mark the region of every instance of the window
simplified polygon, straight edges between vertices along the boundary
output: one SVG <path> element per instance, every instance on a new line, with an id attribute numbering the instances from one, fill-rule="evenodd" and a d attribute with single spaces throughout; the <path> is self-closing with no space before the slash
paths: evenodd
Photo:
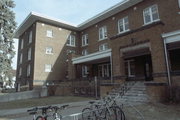
<path id="1" fill-rule="evenodd" d="M 52 65 L 50 64 L 46 64 L 45 67 L 45 72 L 52 72 Z"/>
<path id="2" fill-rule="evenodd" d="M 53 37 L 53 31 L 51 30 L 47 30 L 46 32 L 46 36 L 49 37 Z"/>
<path id="3" fill-rule="evenodd" d="M 67 41 L 67 45 L 70 46 L 75 46 L 75 36 L 73 35 L 69 35 Z"/>
<path id="4" fill-rule="evenodd" d="M 178 0 L 179 6 L 180 9 L 180 0 Z"/>
<path id="5" fill-rule="evenodd" d="M 32 31 L 30 31 L 29 36 L 29 43 L 32 43 Z"/>
<path id="6" fill-rule="evenodd" d="M 21 77 L 22 73 L 22 68 L 20 68 L 19 71 L 19 77 Z"/>
<path id="7" fill-rule="evenodd" d="M 102 44 L 99 46 L 99 51 L 103 51 L 108 49 L 108 44 L 106 43 Z"/>
<path id="8" fill-rule="evenodd" d="M 84 56 L 89 54 L 88 53 L 87 49 L 84 49 L 82 52 L 83 57 Z"/>
<path id="9" fill-rule="evenodd" d="M 23 49 L 24 44 L 24 40 L 22 38 L 21 43 L 21 49 Z"/>
<path id="10" fill-rule="evenodd" d="M 82 77 L 87 77 L 89 73 L 88 66 L 82 66 Z"/>
<path id="11" fill-rule="evenodd" d="M 31 60 L 31 48 L 29 48 L 28 51 L 28 60 Z"/>
<path id="12" fill-rule="evenodd" d="M 31 68 L 30 63 L 27 67 L 27 77 L 29 77 L 31 72 Z"/>
<path id="13" fill-rule="evenodd" d="M 99 40 L 103 40 L 107 38 L 107 27 L 105 26 L 100 28 L 99 29 Z"/>
<path id="14" fill-rule="evenodd" d="M 23 56 L 22 52 L 20 55 L 20 59 L 19 63 L 22 64 Z"/>
<path id="15" fill-rule="evenodd" d="M 53 54 L 53 48 L 51 47 L 46 47 L 46 54 Z"/>
<path id="16" fill-rule="evenodd" d="M 128 17 L 125 17 L 121 19 L 118 21 L 118 33 L 122 33 L 128 31 L 129 29 L 129 22 Z"/>
<path id="17" fill-rule="evenodd" d="M 111 65 L 109 64 L 100 64 L 102 65 L 98 65 L 98 76 L 101 77 L 110 77 L 111 75 Z"/>
<path id="18" fill-rule="evenodd" d="M 135 75 L 135 64 L 134 60 L 126 60 L 125 63 L 125 71 L 127 76 L 130 77 L 134 77 Z"/>
<path id="19" fill-rule="evenodd" d="M 148 24 L 159 20 L 158 8 L 157 5 L 153 5 L 153 6 L 147 8 L 143 11 L 144 19 L 144 24 Z"/>
<path id="20" fill-rule="evenodd" d="M 74 50 L 69 50 L 68 48 L 67 53 L 67 55 L 71 53 L 75 54 L 77 52 Z"/>
<path id="21" fill-rule="evenodd" d="M 82 36 L 82 46 L 84 46 L 88 45 L 88 34 L 86 34 Z"/>

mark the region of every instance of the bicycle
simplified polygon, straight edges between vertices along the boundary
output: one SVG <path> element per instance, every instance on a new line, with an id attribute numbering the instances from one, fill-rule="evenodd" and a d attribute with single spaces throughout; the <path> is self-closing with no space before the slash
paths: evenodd
<path id="1" fill-rule="evenodd" d="M 101 120 L 101 119 L 105 120 L 103 119 L 110 120 L 125 120 L 125 115 L 123 111 L 117 104 L 115 99 L 113 99 L 109 96 L 107 96 L 107 97 L 101 100 L 101 102 L 95 103 L 95 101 L 90 101 L 89 103 L 91 104 L 90 107 L 86 108 L 85 107 L 82 111 L 82 119 L 85 120 L 98 120 L 96 119 Z"/>
<path id="2" fill-rule="evenodd" d="M 51 110 L 51 106 L 44 106 L 46 107 L 41 107 L 37 109 L 42 110 L 42 115 L 39 116 L 35 119 L 38 120 L 48 120 L 46 119 L 52 115 L 49 115 L 47 114 L 48 110 Z"/>
<path id="3" fill-rule="evenodd" d="M 59 115 L 58 110 L 63 110 L 69 106 L 70 105 L 64 105 L 60 107 L 56 106 L 52 106 L 51 109 L 54 110 L 53 117 L 54 120 L 61 120 L 63 118 L 61 117 L 63 116 Z"/>
<path id="4" fill-rule="evenodd" d="M 30 115 L 33 115 L 33 120 L 36 120 L 36 116 L 38 109 L 36 106 L 35 108 L 27 110 L 27 113 L 28 111 Z"/>
<path id="5" fill-rule="evenodd" d="M 90 107 L 84 108 L 82 111 L 82 119 L 85 120 L 112 120 L 112 117 L 110 116 L 114 116 L 112 114 L 114 113 L 109 109 L 113 109 L 111 107 L 107 107 L 106 104 L 107 103 L 103 103 L 99 102 L 97 103 L 94 101 L 90 101 L 89 103 L 91 104 Z"/>

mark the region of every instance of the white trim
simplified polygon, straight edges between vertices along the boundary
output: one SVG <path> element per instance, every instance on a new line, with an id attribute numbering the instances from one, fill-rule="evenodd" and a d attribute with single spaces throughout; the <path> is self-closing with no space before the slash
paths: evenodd
<path id="1" fill-rule="evenodd" d="M 107 35 L 107 26 L 103 26 L 99 28 L 99 41 L 104 40 L 108 38 Z M 101 32 L 102 34 L 102 39 L 101 36 Z"/>
<path id="2" fill-rule="evenodd" d="M 156 4 L 153 5 L 148 7 L 143 10 L 143 14 L 144 24 L 143 26 L 153 23 L 153 22 L 160 21 L 159 10 L 158 9 L 158 5 Z M 156 11 L 158 15 L 158 19 L 154 20 L 153 21 L 153 16 L 151 15 L 153 15 L 152 11 L 152 7 L 154 7 L 154 5 L 157 9 L 157 11 Z M 145 10 L 148 10 L 150 13 L 150 22 L 146 22 L 145 19 Z"/>
<path id="3" fill-rule="evenodd" d="M 72 59 L 73 64 L 77 64 L 91 61 L 96 60 L 103 58 L 110 57 L 111 55 L 111 51 L 113 50 L 109 49 L 108 50 L 102 51 L 101 51 L 94 53 L 88 55 L 75 58 Z"/>
<path id="4" fill-rule="evenodd" d="M 129 28 L 129 17 L 127 16 L 125 17 L 124 17 L 118 20 L 118 34 L 121 34 L 130 30 Z M 127 19 L 128 21 L 128 29 L 125 29 L 125 19 Z M 120 31 L 120 23 L 121 19 L 123 23 L 122 22 L 123 31 Z"/>
<path id="5" fill-rule="evenodd" d="M 180 41 L 180 30 L 176 30 L 178 31 L 175 31 L 167 33 L 162 34 L 162 38 L 163 37 L 166 44 L 168 43 L 172 43 L 175 42 Z"/>
<path id="6" fill-rule="evenodd" d="M 136 45 L 132 47 L 133 46 L 129 47 L 123 48 L 120 50 L 122 53 L 126 52 L 140 49 L 145 48 L 150 48 L 150 43 L 149 42 L 147 43 Z"/>

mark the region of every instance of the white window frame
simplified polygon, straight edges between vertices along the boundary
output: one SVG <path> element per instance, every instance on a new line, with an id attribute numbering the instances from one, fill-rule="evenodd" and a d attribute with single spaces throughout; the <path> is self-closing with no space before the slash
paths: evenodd
<path id="1" fill-rule="evenodd" d="M 83 56 L 88 55 L 88 53 L 87 49 L 83 49 L 85 50 L 82 50 L 82 54 Z"/>
<path id="2" fill-rule="evenodd" d="M 45 64 L 45 72 L 52 72 L 52 65 L 50 64 Z"/>
<path id="3" fill-rule="evenodd" d="M 76 43 L 75 44 L 76 40 L 76 39 L 75 35 L 69 35 L 67 39 L 67 44 L 66 45 L 68 46 L 75 47 Z"/>
<path id="4" fill-rule="evenodd" d="M 106 43 L 99 45 L 99 51 L 101 51 L 108 50 L 108 44 Z"/>
<path id="5" fill-rule="evenodd" d="M 76 54 L 76 52 L 77 51 L 73 50 L 68 49 L 67 52 L 67 54 L 72 54 L 70 53 Z"/>
<path id="6" fill-rule="evenodd" d="M 84 34 L 83 36 L 82 34 L 82 46 L 84 46 L 88 45 L 88 34 Z"/>
<path id="7" fill-rule="evenodd" d="M 21 52 L 20 57 L 19 63 L 22 64 L 23 58 L 23 54 Z"/>
<path id="8" fill-rule="evenodd" d="M 102 26 L 104 27 L 99 28 L 99 40 L 102 40 L 107 39 L 107 26 Z"/>
<path id="9" fill-rule="evenodd" d="M 30 47 L 28 50 L 28 60 L 31 60 L 31 55 L 32 57 L 31 52 L 32 54 L 32 49 Z"/>
<path id="10" fill-rule="evenodd" d="M 29 44 L 32 43 L 32 31 L 30 31 L 29 34 L 29 39 L 28 37 L 29 40 Z"/>
<path id="11" fill-rule="evenodd" d="M 127 16 L 123 18 L 118 20 L 118 34 L 123 33 L 129 31 L 129 20 L 128 16 Z M 120 29 L 120 28 L 122 25 L 123 28 L 122 32 Z M 126 21 L 127 18 L 127 23 Z M 121 23 L 122 21 L 122 24 Z M 126 27 L 127 27 L 127 28 L 126 29 Z"/>
<path id="12" fill-rule="evenodd" d="M 29 77 L 31 73 L 31 67 L 30 63 L 27 67 L 27 77 Z"/>
<path id="13" fill-rule="evenodd" d="M 153 5 L 149 7 L 144 9 L 143 12 L 144 25 L 151 24 L 152 23 L 160 20 L 159 16 L 158 5 L 154 4 L 156 5 Z M 153 15 L 152 8 L 155 7 L 156 7 L 157 10 L 156 13 L 158 16 L 158 18 L 154 20 L 153 19 Z M 145 18 L 145 13 L 148 11 L 149 12 L 150 20 L 148 23 Z"/>
<path id="14" fill-rule="evenodd" d="M 124 62 L 127 62 L 128 72 L 128 77 L 134 77 L 136 76 L 132 74 L 131 69 L 131 62 L 134 62 L 134 60 L 127 60 Z"/>
<path id="15" fill-rule="evenodd" d="M 23 49 L 24 45 L 24 39 L 21 39 L 21 42 L 20 49 Z"/>
<path id="16" fill-rule="evenodd" d="M 53 30 L 46 30 L 46 36 L 52 38 L 53 36 Z"/>
<path id="17" fill-rule="evenodd" d="M 22 75 L 22 68 L 20 66 L 19 71 L 19 77 L 23 76 Z"/>
<path id="18" fill-rule="evenodd" d="M 48 54 L 52 55 L 53 53 L 53 48 L 51 47 L 46 47 L 45 52 L 46 50 L 46 54 Z"/>
<path id="19" fill-rule="evenodd" d="M 88 66 L 84 65 L 82 67 L 82 77 L 87 77 L 89 73 L 88 68 Z"/>
<path id="20" fill-rule="evenodd" d="M 111 67 L 109 63 L 105 64 L 98 65 L 98 76 L 101 77 L 110 77 L 111 75 L 109 71 L 111 70 Z M 100 74 L 102 71 L 102 76 L 100 76 Z M 107 69 L 105 69 L 106 66 Z M 100 68 L 101 68 L 101 69 L 100 70 Z"/>

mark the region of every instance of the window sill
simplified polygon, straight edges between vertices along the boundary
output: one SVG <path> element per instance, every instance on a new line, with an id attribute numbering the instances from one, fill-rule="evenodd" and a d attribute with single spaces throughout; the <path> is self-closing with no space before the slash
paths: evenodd
<path id="1" fill-rule="evenodd" d="M 100 41 L 107 40 L 109 38 L 107 37 L 105 38 L 97 40 Z"/>
<path id="2" fill-rule="evenodd" d="M 53 53 L 46 53 L 46 55 L 53 55 Z"/>
<path id="3" fill-rule="evenodd" d="M 77 47 L 75 46 L 66 44 L 68 45 L 65 46 L 72 47 Z"/>
<path id="4" fill-rule="evenodd" d="M 130 29 L 127 30 L 122 32 L 120 32 L 116 35 L 119 35 L 130 31 Z"/>
<path id="5" fill-rule="evenodd" d="M 156 22 L 160 21 L 160 19 L 156 20 L 148 23 L 145 23 L 143 26 L 149 25 Z"/>
<path id="6" fill-rule="evenodd" d="M 45 36 L 49 38 L 53 38 L 53 36 Z"/>
<path id="7" fill-rule="evenodd" d="M 82 45 L 81 47 L 85 47 L 89 45 L 87 43 L 86 45 Z"/>

